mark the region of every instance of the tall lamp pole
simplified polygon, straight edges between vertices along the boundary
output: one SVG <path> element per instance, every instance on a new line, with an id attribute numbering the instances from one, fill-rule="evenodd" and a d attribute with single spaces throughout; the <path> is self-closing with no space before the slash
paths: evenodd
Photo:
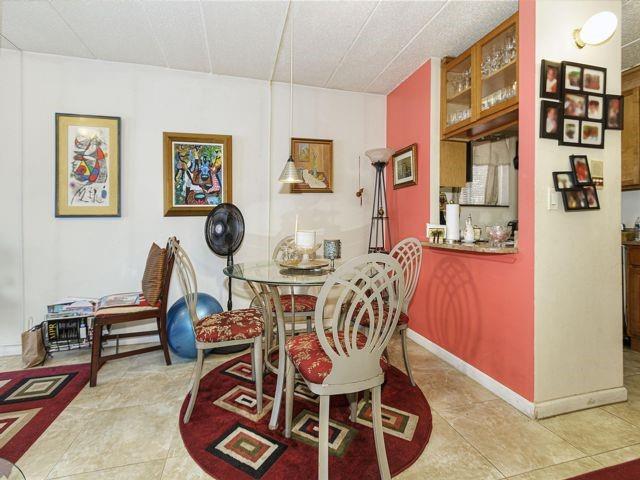
<path id="1" fill-rule="evenodd" d="M 386 240 L 390 240 L 390 234 L 389 219 L 386 198 L 386 189 L 384 177 L 384 171 L 394 150 L 387 148 L 379 148 L 366 151 L 365 153 L 376 170 L 370 232 L 368 253 L 388 253 L 386 246 Z"/>

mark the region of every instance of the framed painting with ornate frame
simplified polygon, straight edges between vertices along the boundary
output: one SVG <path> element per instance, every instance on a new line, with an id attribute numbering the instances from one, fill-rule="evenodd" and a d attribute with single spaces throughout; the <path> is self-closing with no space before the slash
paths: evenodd
<path id="1" fill-rule="evenodd" d="M 417 150 L 417 144 L 414 143 L 395 152 L 392 156 L 393 178 L 393 188 L 396 189 L 416 185 L 418 177 Z"/>
<path id="2" fill-rule="evenodd" d="M 291 184 L 291 193 L 333 193 L 333 140 L 300 138 L 291 138 L 291 152 L 294 162 L 304 181 L 303 183 L 295 184 Z"/>
<path id="3" fill-rule="evenodd" d="M 55 217 L 119 217 L 121 213 L 120 186 L 120 117 L 59 113 L 55 113 L 56 149 Z"/>
<path id="4" fill-rule="evenodd" d="M 217 205 L 221 203 L 232 202 L 232 136 L 227 135 L 163 132 L 164 167 L 164 216 L 205 216 Z"/>

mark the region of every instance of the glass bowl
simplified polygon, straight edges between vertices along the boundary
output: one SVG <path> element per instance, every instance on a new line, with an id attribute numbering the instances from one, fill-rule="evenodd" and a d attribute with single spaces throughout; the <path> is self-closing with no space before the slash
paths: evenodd
<path id="1" fill-rule="evenodd" d="M 510 229 L 504 226 L 500 225 L 495 225 L 486 227 L 486 231 L 489 238 L 489 243 L 491 247 L 503 247 L 505 242 L 510 236 Z"/>

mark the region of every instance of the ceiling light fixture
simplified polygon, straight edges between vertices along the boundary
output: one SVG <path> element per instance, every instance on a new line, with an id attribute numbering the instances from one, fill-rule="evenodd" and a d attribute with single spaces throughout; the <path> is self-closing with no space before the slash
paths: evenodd
<path id="1" fill-rule="evenodd" d="M 304 183 L 296 166 L 292 156 L 292 152 L 290 149 L 290 154 L 280 175 L 279 179 L 279 183 L 290 184 Z M 290 44 L 290 113 L 289 117 L 290 129 L 290 138 L 292 138 L 293 106 L 293 60 L 294 38 L 294 17 L 293 10 L 291 10 Z"/>
<path id="2" fill-rule="evenodd" d="M 615 14 L 609 11 L 603 11 L 592 16 L 586 21 L 582 27 L 574 30 L 573 34 L 575 42 L 578 48 L 582 48 L 586 45 L 599 45 L 610 39 L 616 31 L 618 20 Z"/>

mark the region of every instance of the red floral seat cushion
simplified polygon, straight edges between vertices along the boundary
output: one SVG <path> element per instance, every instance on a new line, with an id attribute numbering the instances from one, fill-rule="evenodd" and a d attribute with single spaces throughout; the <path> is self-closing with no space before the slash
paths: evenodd
<path id="1" fill-rule="evenodd" d="M 311 312 L 315 311 L 317 299 L 317 297 L 312 295 L 304 294 L 295 294 L 295 309 L 296 313 L 301 312 Z M 280 298 L 284 313 L 292 313 L 292 295 L 282 295 Z M 275 306 L 272 306 L 272 307 L 275 312 Z"/>
<path id="2" fill-rule="evenodd" d="M 401 311 L 398 321 L 397 326 L 406 325 L 409 323 L 409 318 L 407 314 Z M 365 326 L 369 326 L 369 315 L 367 311 L 361 320 L 360 325 Z M 356 307 L 354 311 L 354 318 L 355 318 L 363 304 L 361 301 Z M 385 316 L 388 315 L 389 309 L 388 305 L 389 304 L 385 303 L 383 308 Z M 377 307 L 374 306 L 374 312 Z"/>
<path id="3" fill-rule="evenodd" d="M 197 342 L 212 343 L 235 340 L 250 339 L 262 335 L 264 328 L 264 323 L 262 315 L 258 309 L 252 308 L 247 308 L 223 312 L 205 317 L 198 322 L 195 327 L 196 338 Z"/>
<path id="4" fill-rule="evenodd" d="M 286 350 L 300 374 L 309 382 L 314 383 L 321 384 L 332 370 L 332 362 L 323 349 L 316 333 L 312 332 L 295 336 L 286 341 Z M 363 333 L 358 333 L 357 340 L 357 345 L 360 349 L 366 344 L 367 338 Z M 388 360 L 383 356 L 380 357 L 380 365 L 383 370 L 386 370 L 388 366 Z M 327 332 L 327 340 L 331 347 L 335 349 L 335 344 L 332 333 Z M 344 347 L 344 336 L 343 332 L 339 332 L 338 337 Z"/>

